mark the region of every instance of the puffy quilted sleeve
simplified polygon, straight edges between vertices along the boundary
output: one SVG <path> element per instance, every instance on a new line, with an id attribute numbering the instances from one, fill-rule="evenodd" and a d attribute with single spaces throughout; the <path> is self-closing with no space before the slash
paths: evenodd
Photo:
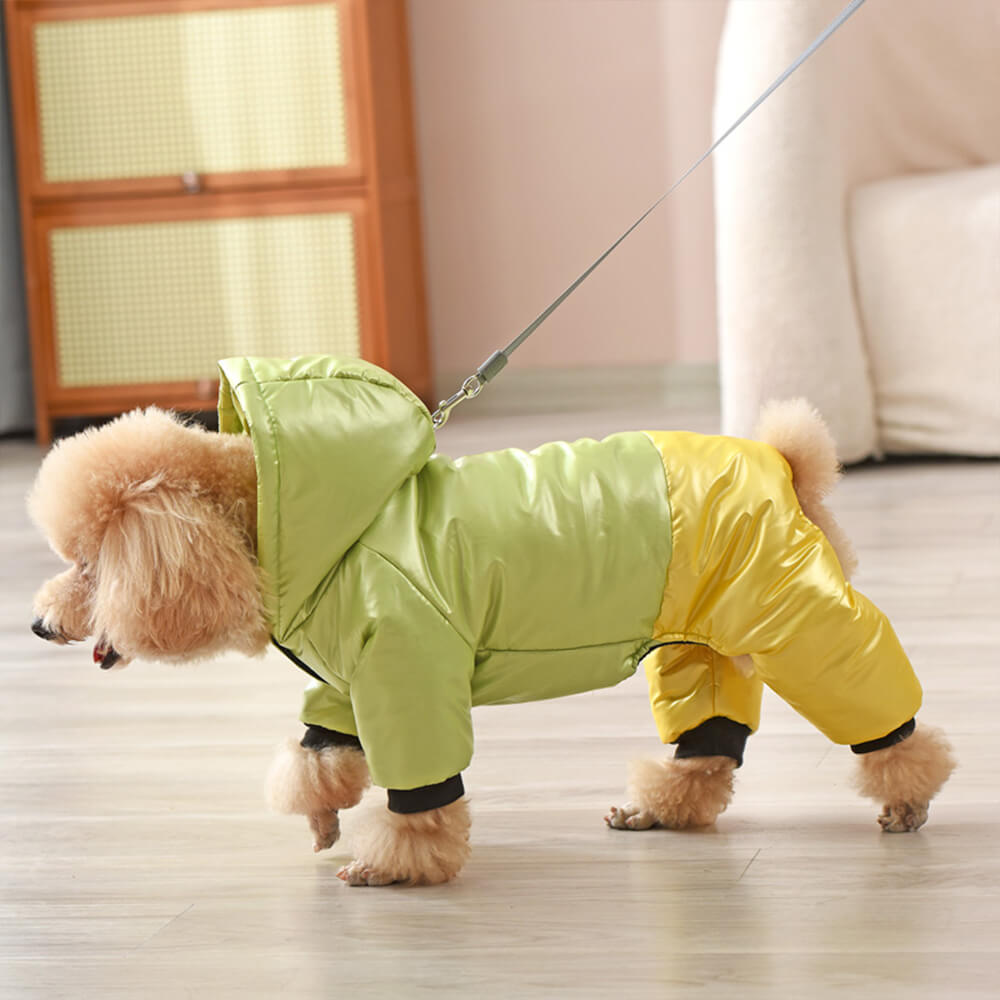
<path id="1" fill-rule="evenodd" d="M 300 719 L 307 726 L 313 725 L 337 732 L 357 736 L 358 732 L 350 697 L 345 693 L 330 685 L 317 681 L 312 681 L 306 690 Z"/>
<path id="2" fill-rule="evenodd" d="M 411 789 L 439 783 L 463 771 L 472 759 L 471 684 L 474 665 L 474 651 L 430 602 L 396 569 L 385 562 L 377 580 L 379 614 L 372 619 L 349 688 L 357 729 L 374 783 L 386 788 Z"/>

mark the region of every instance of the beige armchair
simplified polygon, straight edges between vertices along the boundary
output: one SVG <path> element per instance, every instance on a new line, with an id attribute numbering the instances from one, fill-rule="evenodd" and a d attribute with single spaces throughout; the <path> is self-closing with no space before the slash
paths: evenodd
<path id="1" fill-rule="evenodd" d="M 761 403 L 769 398 L 805 395 L 827 416 L 846 462 L 884 453 L 1000 454 L 1000 3 L 995 0 L 871 0 L 719 150 L 715 163 L 720 354 L 724 427 L 728 433 L 749 433 Z M 844 0 L 730 0 L 718 66 L 716 130 L 728 124 L 835 17 Z"/>

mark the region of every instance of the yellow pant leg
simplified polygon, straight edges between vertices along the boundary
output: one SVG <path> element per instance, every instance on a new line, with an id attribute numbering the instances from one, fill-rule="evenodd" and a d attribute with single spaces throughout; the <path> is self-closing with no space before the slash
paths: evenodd
<path id="1" fill-rule="evenodd" d="M 649 686 L 651 707 L 658 732 L 663 743 L 674 743 L 683 734 L 711 718 L 724 717 L 742 724 L 754 732 L 759 726 L 762 683 L 758 676 L 746 677 L 737 670 L 731 661 L 704 645 L 672 644 L 658 647 L 649 653 L 643 661 Z"/>
<path id="2" fill-rule="evenodd" d="M 842 744 L 861 743 L 886 735 L 914 716 L 921 703 L 921 688 L 886 616 L 846 582 L 837 558 L 822 532 L 800 512 L 786 461 L 770 446 L 726 438 L 680 434 L 650 435 L 663 454 L 669 489 L 673 534 L 673 554 L 655 635 L 658 640 L 703 643 L 725 656 L 752 655 L 760 678 L 833 741 Z"/>
<path id="3" fill-rule="evenodd" d="M 753 624 L 756 642 L 753 657 L 757 671 L 768 686 L 832 740 L 840 744 L 858 744 L 883 737 L 915 716 L 923 699 L 920 684 L 889 621 L 874 604 L 844 581 L 817 586 L 836 560 L 823 539 L 804 554 L 795 580 L 789 578 L 773 591 L 765 611 Z"/>

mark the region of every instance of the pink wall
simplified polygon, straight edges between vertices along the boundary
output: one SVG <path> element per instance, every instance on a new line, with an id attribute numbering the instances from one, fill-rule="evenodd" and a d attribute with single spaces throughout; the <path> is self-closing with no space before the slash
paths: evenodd
<path id="1" fill-rule="evenodd" d="M 422 182 L 427 280 L 436 372 L 445 376 L 476 366 L 494 349 L 507 343 L 633 221 L 709 145 L 715 59 L 727 0 L 410 0 L 414 88 Z M 587 282 L 516 356 L 527 367 L 561 367 L 708 360 L 716 356 L 710 164 L 705 164 Z"/>

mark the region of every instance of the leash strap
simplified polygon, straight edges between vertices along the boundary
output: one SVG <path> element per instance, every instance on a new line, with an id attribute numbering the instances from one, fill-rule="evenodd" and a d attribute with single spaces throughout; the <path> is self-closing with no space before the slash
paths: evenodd
<path id="1" fill-rule="evenodd" d="M 815 40 L 780 75 L 644 213 L 507 346 L 494 352 L 462 385 L 456 393 L 440 402 L 432 417 L 434 428 L 440 428 L 445 424 L 453 408 L 465 400 L 475 398 L 506 366 L 511 356 L 629 235 L 699 167 L 716 149 L 733 132 L 762 104 L 852 16 L 866 0 L 852 0 L 848 4 Z"/>

